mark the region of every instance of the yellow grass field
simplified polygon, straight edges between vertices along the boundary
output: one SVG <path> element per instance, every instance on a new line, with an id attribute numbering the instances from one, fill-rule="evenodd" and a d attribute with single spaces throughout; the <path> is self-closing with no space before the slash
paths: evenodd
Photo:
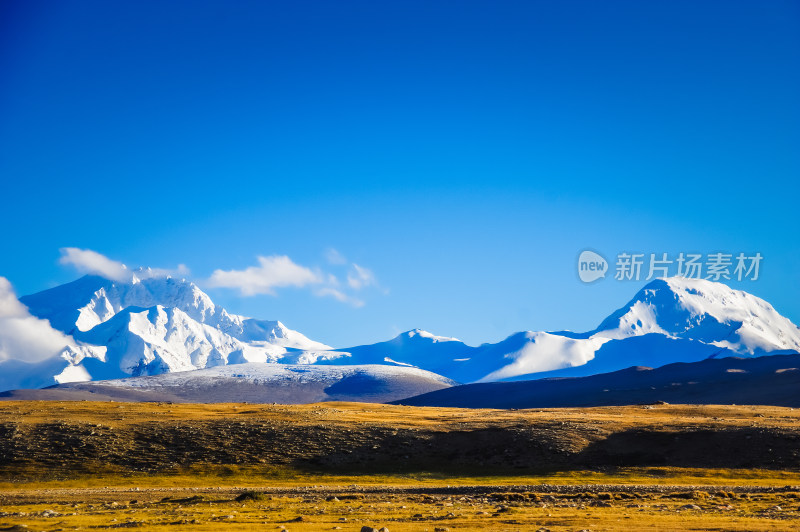
<path id="1" fill-rule="evenodd" d="M 652 405 L 580 409 L 504 410 L 437 409 L 352 403 L 299 405 L 37 402 L 0 402 L 0 530 L 96 530 L 126 528 L 145 530 L 359 530 L 365 526 L 394 531 L 519 530 L 800 530 L 800 412 L 784 407 Z"/>

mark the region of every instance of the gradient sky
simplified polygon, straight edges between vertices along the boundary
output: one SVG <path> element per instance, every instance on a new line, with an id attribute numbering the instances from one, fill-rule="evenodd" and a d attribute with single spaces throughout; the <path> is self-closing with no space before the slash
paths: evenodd
<path id="1" fill-rule="evenodd" d="M 800 3 L 794 1 L 542 1 L 464 2 L 68 1 L 6 0 L 0 4 L 0 169 L 3 233 L 0 272 L 24 295 L 74 279 L 80 273 L 59 263 L 61 247 L 90 249 L 131 266 L 189 267 L 191 277 L 229 311 L 276 320 L 335 347 L 383 340 L 415 326 L 475 344 L 498 340 L 518 330 L 590 330 L 646 283 L 607 278 L 585 286 L 575 275 L 579 251 L 591 247 L 612 261 L 619 252 L 762 253 L 760 280 L 730 283 L 766 299 L 796 323 L 800 322 L 800 243 L 797 210 L 800 185 Z M 277 288 L 274 295 L 243 296 L 239 291 L 208 286 L 214 270 L 242 270 L 276 254 L 341 283 L 340 290 L 363 307 L 314 294 L 319 286 Z M 376 283 L 356 289 L 346 284 L 354 263 L 373 272 Z M 331 248 L 345 260 L 329 262 Z"/>

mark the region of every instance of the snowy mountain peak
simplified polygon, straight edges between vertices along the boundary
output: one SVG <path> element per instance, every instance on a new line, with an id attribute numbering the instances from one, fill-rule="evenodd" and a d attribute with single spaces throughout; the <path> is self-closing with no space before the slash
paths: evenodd
<path id="1" fill-rule="evenodd" d="M 408 339 L 425 339 L 434 342 L 461 342 L 457 338 L 440 336 L 435 335 L 427 331 L 417 328 L 401 333 L 394 339 L 401 341 Z"/>
<path id="2" fill-rule="evenodd" d="M 658 333 L 675 338 L 689 338 L 729 349 L 741 354 L 754 354 L 779 350 L 800 351 L 800 330 L 789 320 L 778 313 L 769 303 L 747 292 L 733 289 L 722 283 L 707 280 L 674 277 L 654 280 L 637 293 L 630 302 L 607 318 L 593 333 L 598 336 L 616 339 L 653 333 Z"/>
<path id="3" fill-rule="evenodd" d="M 203 322 L 213 322 L 223 318 L 223 310 L 215 305 L 208 296 L 192 282 L 165 277 L 140 277 L 134 274 L 129 282 L 117 282 L 97 276 L 87 275 L 75 281 L 41 292 L 20 298 L 35 316 L 49 320 L 53 327 L 68 334 L 78 331 L 87 331 L 110 318 L 123 309 L 130 306 L 146 308 L 157 305 L 179 308 L 197 320 Z"/>

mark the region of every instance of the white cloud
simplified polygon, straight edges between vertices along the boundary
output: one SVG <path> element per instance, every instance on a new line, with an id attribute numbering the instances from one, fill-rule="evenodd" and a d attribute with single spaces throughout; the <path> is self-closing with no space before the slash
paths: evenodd
<path id="1" fill-rule="evenodd" d="M 325 253 L 326 260 L 331 264 L 336 265 L 342 265 L 347 263 L 347 259 L 337 250 L 333 248 L 328 248 Z"/>
<path id="2" fill-rule="evenodd" d="M 177 268 L 173 269 L 155 268 L 140 268 L 133 271 L 136 276 L 141 279 L 149 278 L 168 277 L 173 276 L 188 277 L 190 273 L 189 268 L 183 264 L 179 264 Z"/>
<path id="3" fill-rule="evenodd" d="M 69 247 L 59 249 L 62 255 L 59 260 L 59 264 L 71 265 L 81 272 L 100 276 L 110 280 L 121 282 L 129 282 L 134 274 L 140 279 L 174 276 L 187 277 L 191 271 L 182 263 L 176 269 L 153 268 L 138 268 L 134 270 L 129 269 L 122 263 L 109 258 L 93 250 Z"/>
<path id="4" fill-rule="evenodd" d="M 5 277 L 0 277 L 0 360 L 13 359 L 29 362 L 38 362 L 55 356 L 67 346 L 74 346 L 76 342 L 72 338 L 52 328 L 49 322 L 32 316 L 27 309 L 18 299 L 10 282 Z"/>
<path id="5" fill-rule="evenodd" d="M 124 264 L 110 259 L 101 254 L 91 250 L 71 247 L 60 248 L 62 256 L 59 260 L 59 264 L 71 265 L 81 272 L 98 275 L 111 280 L 122 282 L 131 279 L 131 273 Z"/>
<path id="6" fill-rule="evenodd" d="M 330 287 L 322 287 L 314 291 L 314 295 L 318 297 L 331 297 L 341 302 L 349 304 L 357 308 L 364 306 L 364 301 L 346 294 L 340 290 Z"/>
<path id="7" fill-rule="evenodd" d="M 352 270 L 347 277 L 348 284 L 352 289 L 357 290 L 373 285 L 377 285 L 376 279 L 372 271 L 357 264 L 353 263 L 352 266 Z"/>
<path id="8" fill-rule="evenodd" d="M 287 256 L 258 256 L 259 265 L 249 267 L 243 270 L 215 270 L 205 284 L 210 287 L 219 287 L 237 289 L 244 296 L 252 296 L 261 294 L 276 295 L 276 288 L 293 286 L 299 288 L 310 287 L 312 295 L 322 298 L 330 298 L 357 308 L 364 306 L 365 302 L 351 293 L 369 286 L 377 286 L 375 275 L 368 269 L 355 264 L 350 265 L 351 272 L 347 276 L 347 284 L 343 285 L 336 275 L 316 268 L 312 269 L 295 263 Z M 326 253 L 330 263 L 344 257 L 330 247 Z"/>
<path id="9" fill-rule="evenodd" d="M 213 287 L 221 287 L 238 289 L 243 296 L 251 296 L 259 294 L 275 295 L 275 288 L 288 286 L 301 287 L 311 284 L 318 284 L 322 282 L 322 276 L 308 268 L 296 264 L 287 256 L 276 256 L 258 257 L 259 265 L 250 267 L 244 270 L 214 271 L 207 284 Z"/>
<path id="10" fill-rule="evenodd" d="M 312 294 L 318 297 L 330 297 L 338 301 L 357 307 L 363 307 L 365 302 L 351 294 L 370 286 L 379 287 L 373 271 L 354 263 L 350 264 L 345 286 L 334 274 L 316 268 L 312 269 L 298 264 L 285 255 L 258 256 L 258 265 L 239 270 L 215 270 L 204 284 L 209 287 L 228 288 L 238 290 L 242 296 L 253 296 L 261 294 L 276 295 L 276 289 L 287 287 L 303 288 L 309 286 L 313 287 Z M 70 247 L 61 248 L 60 264 L 70 265 L 82 272 L 98 275 L 119 282 L 128 282 L 134 274 L 140 279 L 170 276 L 188 277 L 190 272 L 186 266 L 182 264 L 175 269 L 151 268 L 129 269 L 122 263 L 109 258 L 93 250 Z M 328 248 L 325 254 L 329 264 L 342 266 L 347 264 L 345 257 L 334 248 Z"/>

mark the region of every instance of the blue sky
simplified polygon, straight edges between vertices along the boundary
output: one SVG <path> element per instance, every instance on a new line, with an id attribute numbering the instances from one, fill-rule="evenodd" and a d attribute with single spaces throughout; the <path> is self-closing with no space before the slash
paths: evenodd
<path id="1" fill-rule="evenodd" d="M 602 280 L 586 286 L 575 275 L 579 251 L 591 247 L 612 261 L 618 253 L 762 253 L 760 280 L 729 283 L 766 299 L 796 323 L 800 322 L 800 243 L 796 209 L 800 183 L 800 5 L 796 2 L 677 1 L 371 2 L 43 2 L 28 0 L 0 3 L 0 171 L 4 235 L 0 271 L 22 295 L 74 279 L 79 272 L 58 262 L 63 247 L 89 249 L 131 266 L 188 267 L 190 277 L 230 311 L 281 321 L 313 338 L 339 347 L 381 340 L 415 326 L 477 344 L 500 339 L 517 330 L 589 330 L 632 296 L 645 282 Z M 211 282 L 215 271 L 242 272 L 266 258 L 284 256 L 316 278 L 255 295 Z M 373 275 L 351 284 L 358 276 L 354 264 Z M 344 260 L 329 261 L 331 248 Z"/>

